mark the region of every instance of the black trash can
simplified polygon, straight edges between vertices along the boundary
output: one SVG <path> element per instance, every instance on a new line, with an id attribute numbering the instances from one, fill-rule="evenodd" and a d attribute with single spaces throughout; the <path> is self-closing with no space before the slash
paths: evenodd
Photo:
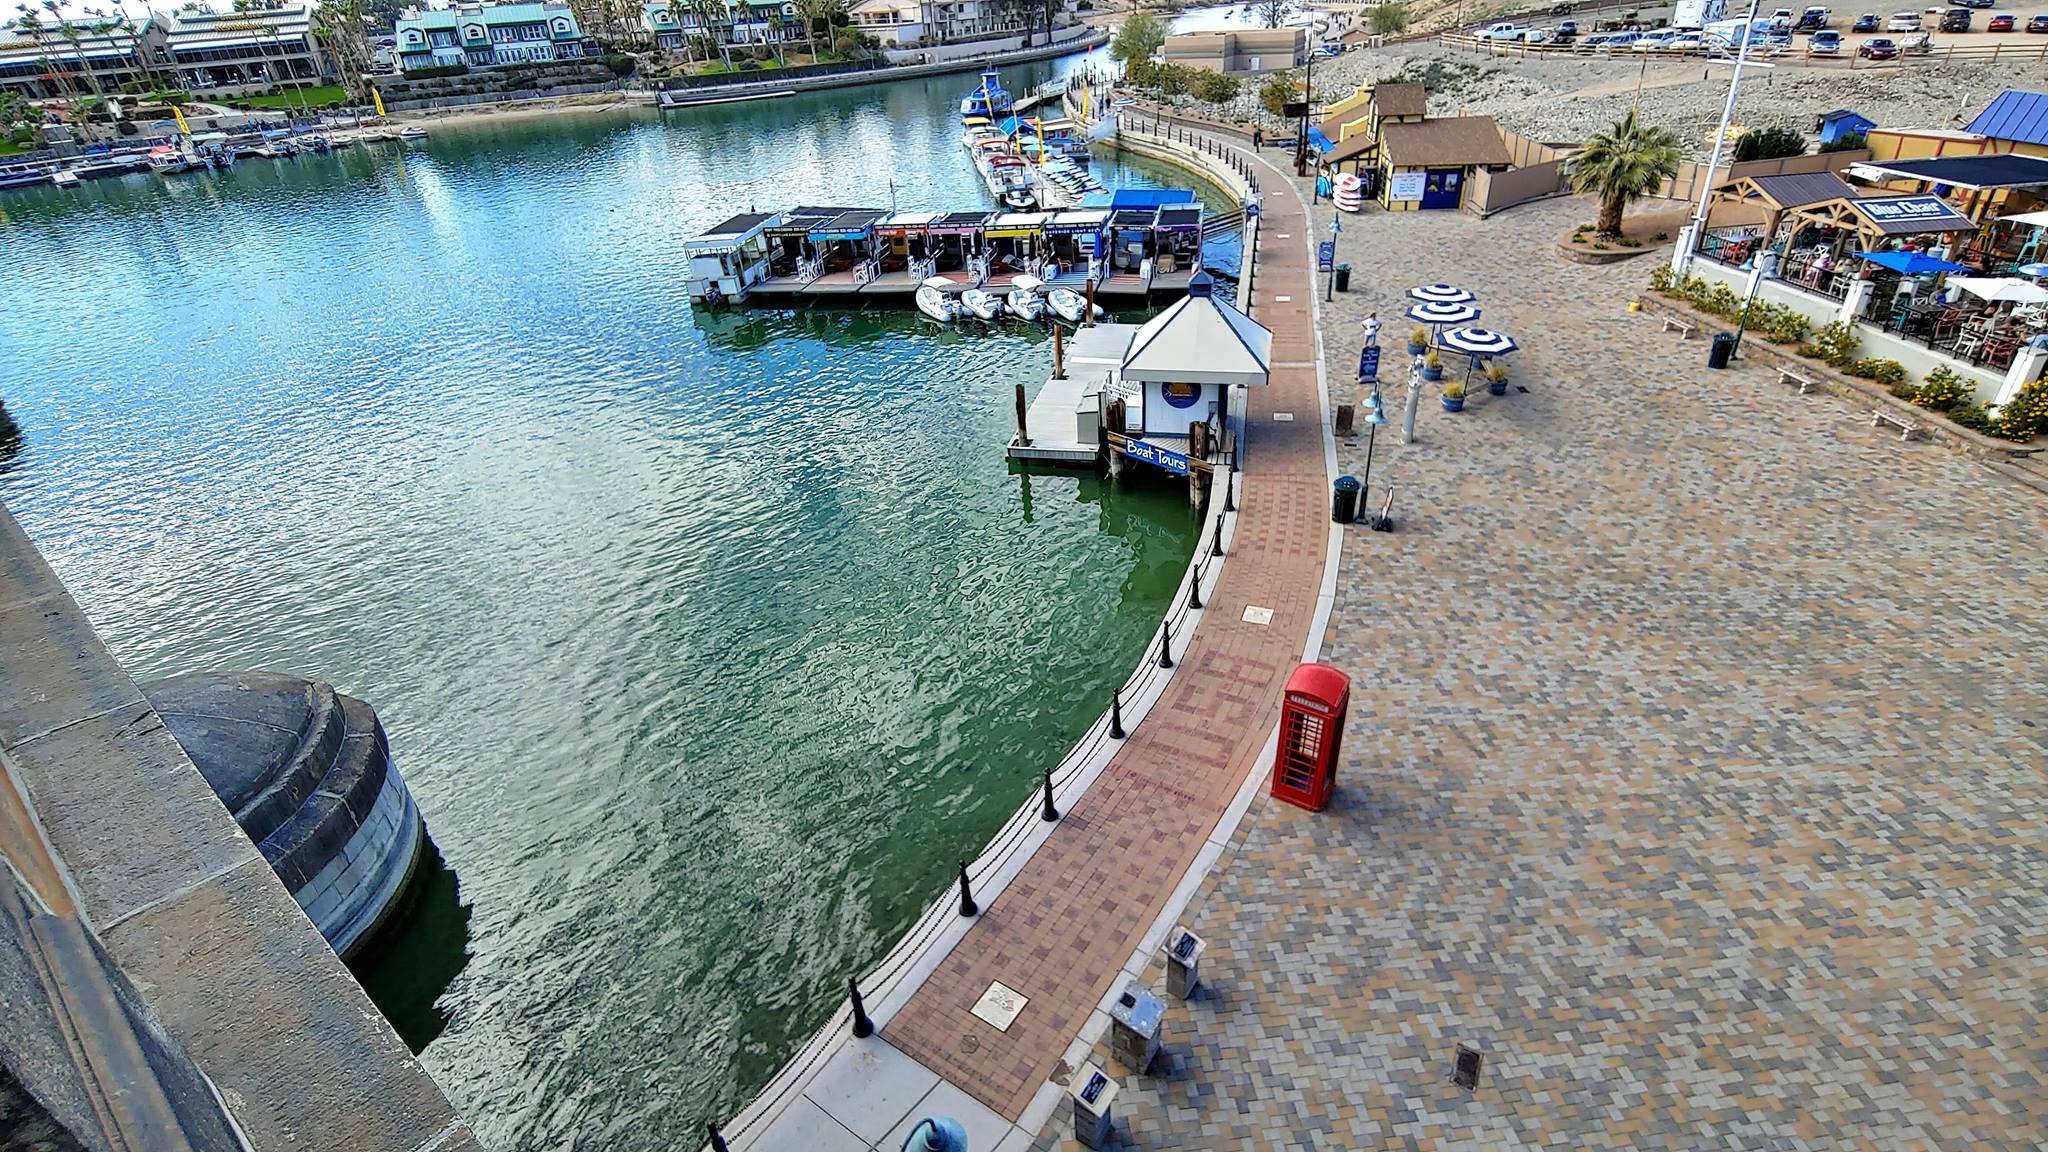
<path id="1" fill-rule="evenodd" d="M 1350 283 L 1351 267 L 1348 263 L 1337 263 L 1334 268 L 1335 290 L 1339 292 L 1348 292 Z"/>
<path id="2" fill-rule="evenodd" d="M 1343 475 L 1334 482 L 1333 489 L 1332 518 L 1334 522 L 1348 524 L 1356 521 L 1361 498 L 1361 483 L 1355 476 Z"/>
<path id="3" fill-rule="evenodd" d="M 1707 363 L 1709 369 L 1727 369 L 1735 346 L 1735 337 L 1730 333 L 1723 332 L 1714 334 Z"/>

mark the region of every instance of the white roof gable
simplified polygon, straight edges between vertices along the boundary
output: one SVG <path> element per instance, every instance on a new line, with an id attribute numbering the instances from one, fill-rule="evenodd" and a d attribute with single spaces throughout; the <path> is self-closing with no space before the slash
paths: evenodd
<path id="1" fill-rule="evenodd" d="M 1189 285 L 1189 294 L 1143 326 L 1134 338 L 1122 364 L 1122 377 L 1128 382 L 1169 382 L 1266 385 L 1271 351 L 1271 332 L 1213 295 L 1213 283 L 1206 273 L 1199 273 Z"/>

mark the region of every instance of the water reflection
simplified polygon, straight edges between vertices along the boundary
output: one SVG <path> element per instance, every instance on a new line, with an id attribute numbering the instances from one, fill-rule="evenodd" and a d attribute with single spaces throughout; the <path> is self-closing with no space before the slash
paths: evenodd
<path id="1" fill-rule="evenodd" d="M 419 1053 L 442 1034 L 451 1018 L 439 1000 L 470 961 L 470 907 L 462 901 L 459 879 L 428 835 L 404 906 L 396 911 L 350 966 L 357 978 L 414 1055 Z"/>

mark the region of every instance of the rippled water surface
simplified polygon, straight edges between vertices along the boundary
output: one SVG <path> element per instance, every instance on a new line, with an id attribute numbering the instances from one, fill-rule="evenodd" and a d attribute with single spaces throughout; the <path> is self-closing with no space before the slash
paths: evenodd
<path id="1" fill-rule="evenodd" d="M 231 173 L 0 195 L 0 386 L 29 443 L 0 479 L 4 496 L 136 676 L 259 666 L 325 677 L 378 707 L 447 866 L 429 866 L 418 909 L 363 978 L 486 1143 L 498 1149 L 694 1147 L 704 1118 L 726 1115 L 764 1081 L 928 899 L 1029 793 L 1137 658 L 1199 531 L 1172 485 L 1113 487 L 1090 476 L 1010 474 L 1001 457 L 1014 383 L 1042 381 L 1050 354 L 1043 333 L 945 331 L 900 310 L 693 313 L 680 301 L 681 240 L 748 204 L 887 203 L 890 175 L 902 208 L 966 208 L 985 202 L 956 139 L 959 77 L 654 118 L 650 113 L 506 121 L 316 160 L 246 163 Z M 1182 181 L 1103 163 L 1112 182 Z"/>

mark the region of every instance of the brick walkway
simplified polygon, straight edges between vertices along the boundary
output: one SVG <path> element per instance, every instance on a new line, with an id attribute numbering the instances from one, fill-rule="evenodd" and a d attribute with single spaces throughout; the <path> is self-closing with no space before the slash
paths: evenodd
<path id="1" fill-rule="evenodd" d="M 887 1041 L 1007 1118 L 1015 1121 L 1108 990 L 1250 771 L 1275 721 L 1281 686 L 1303 651 L 1322 576 L 1327 540 L 1327 493 L 1303 211 L 1285 189 L 1268 200 L 1257 255 L 1258 287 L 1253 316 L 1274 332 L 1271 384 L 1250 394 L 1244 492 L 1229 558 L 1175 677 L 1145 721 L 1017 877 L 983 913 L 966 938 L 883 1030 Z M 1022 1015 L 1002 1033 L 969 1013 L 994 980 L 1030 999 Z M 1274 609 L 1270 625 L 1249 624 L 1241 618 L 1248 604 Z M 1274 169 L 1260 179 L 1278 185 L 1283 177 Z M 1274 421 L 1275 412 L 1294 414 L 1292 422 Z"/>
<path id="2" fill-rule="evenodd" d="M 1624 309 L 1655 257 L 1601 269 L 1563 263 L 1551 245 L 1592 207 L 1570 199 L 1527 206 L 1485 222 L 1453 213 L 1348 218 L 1340 255 L 1358 269 L 1355 291 L 1324 318 L 1333 393 L 1355 368 L 1360 316 L 1378 309 L 1399 381 L 1402 291 L 1443 279 L 1478 292 L 1486 321 L 1520 338 L 1514 390 L 1450 416 L 1426 393 L 1415 445 L 1397 444 L 1403 384 L 1392 384 L 1372 481 L 1396 486 L 1396 534 L 1349 530 L 1324 655 L 1357 678 L 1335 806 L 1314 816 L 1261 798 L 1189 907 L 1188 922 L 1210 941 L 1207 991 L 1166 1013 L 1168 1066 L 1150 1078 L 1123 1077 L 1117 1121 L 1126 1147 L 1165 1148 L 2035 1148 L 2048 1146 L 2048 747 L 2048 615 L 2041 598 L 2048 501 L 1964 459 L 1869 428 L 1867 412 L 1832 397 L 1798 396 L 1761 370 L 1707 372 L 1705 341 L 1682 342 Z M 1487 1053 L 1478 1092 L 1448 1083 L 1459 1041 Z M 1073 1148 L 1066 1117 L 1057 1114 L 1033 1146 Z M 1338 448 L 1344 471 L 1363 471 L 1363 439 Z"/>

